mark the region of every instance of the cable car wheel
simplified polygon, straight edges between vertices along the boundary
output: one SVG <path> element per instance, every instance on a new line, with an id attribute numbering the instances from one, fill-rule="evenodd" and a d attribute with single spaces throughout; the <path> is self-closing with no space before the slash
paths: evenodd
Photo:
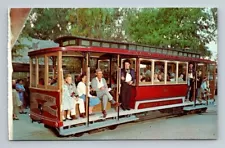
<path id="1" fill-rule="evenodd" d="M 112 126 L 108 126 L 107 129 L 112 130 L 116 129 L 118 125 L 110 125 Z"/>
<path id="2" fill-rule="evenodd" d="M 200 112 L 205 113 L 207 109 L 207 108 L 204 108 L 200 110 L 202 111 Z"/>
<path id="3" fill-rule="evenodd" d="M 51 127 L 45 124 L 44 123 L 44 127 L 47 128 L 51 128 Z"/>
<path id="4" fill-rule="evenodd" d="M 84 132 L 79 133 L 73 134 L 73 137 L 79 137 L 83 136 Z"/>

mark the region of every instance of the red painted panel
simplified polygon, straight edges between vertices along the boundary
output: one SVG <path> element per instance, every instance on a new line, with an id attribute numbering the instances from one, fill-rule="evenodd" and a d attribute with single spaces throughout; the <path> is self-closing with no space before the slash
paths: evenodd
<path id="1" fill-rule="evenodd" d="M 31 117 L 33 119 L 38 118 L 36 119 L 41 119 L 43 123 L 48 125 L 51 126 L 56 125 L 56 122 L 58 126 L 60 121 L 59 122 L 60 112 L 60 105 L 59 101 L 60 97 L 60 92 L 56 91 L 50 91 L 42 90 L 38 89 L 30 88 L 31 96 L 31 103 L 30 108 L 31 106 L 31 113 L 33 113 Z M 42 106 L 42 110 L 41 112 L 39 108 L 40 104 Z M 35 116 L 37 117 L 34 117 Z M 49 120 L 46 120 L 47 119 Z"/>
<path id="2" fill-rule="evenodd" d="M 163 101 L 155 102 L 141 103 L 138 107 L 138 109 L 148 108 L 152 107 L 156 107 L 168 105 L 178 104 L 182 103 L 182 98 L 180 99 L 175 100 L 171 100 Z"/>
<path id="3" fill-rule="evenodd" d="M 185 84 L 181 84 L 183 85 L 163 85 L 145 86 L 140 86 L 136 87 L 136 95 L 135 99 L 136 101 L 147 100 L 157 99 L 164 98 L 170 98 L 175 97 L 186 96 L 187 90 L 187 85 Z"/>
<path id="4" fill-rule="evenodd" d="M 130 100 L 130 108 L 134 109 L 136 101 L 151 100 L 166 98 L 181 97 L 186 96 L 187 90 L 187 85 L 185 84 L 182 84 L 178 85 L 162 85 L 144 86 L 138 86 L 133 88 L 131 93 L 132 93 Z"/>

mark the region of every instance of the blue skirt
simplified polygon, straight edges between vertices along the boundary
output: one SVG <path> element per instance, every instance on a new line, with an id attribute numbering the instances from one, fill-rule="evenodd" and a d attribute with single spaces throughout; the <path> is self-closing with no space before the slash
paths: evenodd
<path id="1" fill-rule="evenodd" d="M 97 97 L 90 97 L 89 100 L 89 106 L 92 107 L 98 105 L 100 103 L 100 99 Z M 83 94 L 83 95 L 79 97 L 85 101 L 86 97 L 87 96 Z"/>

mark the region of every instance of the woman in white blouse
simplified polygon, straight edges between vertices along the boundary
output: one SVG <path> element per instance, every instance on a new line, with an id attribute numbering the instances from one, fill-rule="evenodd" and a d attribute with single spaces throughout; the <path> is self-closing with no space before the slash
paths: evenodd
<path id="1" fill-rule="evenodd" d="M 78 83 L 77 88 L 78 94 L 80 98 L 82 98 L 85 102 L 86 94 L 86 83 L 87 79 L 86 75 L 82 74 L 80 77 L 81 81 Z M 90 91 L 88 88 L 88 96 L 90 101 L 89 102 L 89 114 L 92 115 L 93 115 L 93 112 L 92 111 L 94 106 L 95 106 L 100 103 L 100 99 L 98 97 L 90 95 L 90 94 L 89 90 Z"/>

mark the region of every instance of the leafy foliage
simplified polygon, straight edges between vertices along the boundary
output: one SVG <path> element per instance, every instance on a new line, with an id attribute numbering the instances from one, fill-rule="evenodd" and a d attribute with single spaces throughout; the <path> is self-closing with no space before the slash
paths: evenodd
<path id="1" fill-rule="evenodd" d="M 160 46 L 164 47 L 177 48 L 188 49 L 192 51 L 199 51 L 205 55 L 210 55 L 209 51 L 207 51 L 206 44 L 207 44 L 215 39 L 215 35 L 214 31 L 217 27 L 215 22 L 207 9 L 199 8 L 162 8 L 160 9 L 155 8 L 151 9 L 142 9 L 135 14 L 131 14 L 126 17 L 126 22 L 127 26 L 126 30 L 126 34 L 129 38 L 130 41 L 134 41 L 142 44 L 146 44 L 154 46 Z"/>
<path id="2" fill-rule="evenodd" d="M 93 38 L 118 41 L 125 41 L 164 47 L 187 49 L 193 51 L 199 51 L 205 56 L 209 56 L 211 55 L 206 46 L 209 42 L 216 40 L 217 26 L 217 8 L 140 8 L 142 9 L 134 8 L 70 8 L 72 9 L 64 8 L 40 8 L 38 9 L 34 9 L 30 15 L 21 36 L 28 36 L 34 38 L 45 40 L 52 40 L 63 35 L 73 35 Z"/>
<path id="3" fill-rule="evenodd" d="M 70 9 L 62 8 L 34 8 L 31 13 L 30 15 L 23 31 L 23 33 L 33 38 L 45 40 L 52 40 L 59 36 L 63 35 L 67 35 L 70 34 L 68 28 L 68 22 L 66 19 L 66 17 Z"/>

